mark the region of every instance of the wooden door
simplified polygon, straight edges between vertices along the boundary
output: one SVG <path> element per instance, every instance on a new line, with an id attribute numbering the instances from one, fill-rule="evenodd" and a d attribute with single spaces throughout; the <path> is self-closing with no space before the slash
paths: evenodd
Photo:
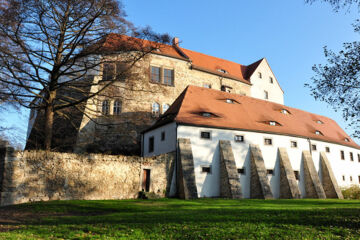
<path id="1" fill-rule="evenodd" d="M 143 169 L 143 175 L 142 188 L 145 192 L 149 192 L 150 186 L 150 169 Z"/>

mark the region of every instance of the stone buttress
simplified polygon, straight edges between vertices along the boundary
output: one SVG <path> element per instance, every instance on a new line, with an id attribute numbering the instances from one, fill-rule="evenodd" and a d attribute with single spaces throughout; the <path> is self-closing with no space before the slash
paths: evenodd
<path id="1" fill-rule="evenodd" d="M 326 197 L 324 190 L 321 183 L 320 179 L 316 170 L 313 162 L 312 157 L 309 151 L 306 150 L 302 152 L 303 157 L 304 175 L 304 182 L 305 186 L 306 198 L 318 198 L 325 199 Z"/>

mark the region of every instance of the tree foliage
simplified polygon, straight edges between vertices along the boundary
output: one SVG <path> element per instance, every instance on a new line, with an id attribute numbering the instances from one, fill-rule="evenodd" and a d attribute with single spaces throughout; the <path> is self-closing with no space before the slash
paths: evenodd
<path id="1" fill-rule="evenodd" d="M 117 79 L 111 79 L 98 85 L 96 91 L 90 94 L 85 90 L 97 84 L 87 77 L 100 69 L 106 59 L 105 55 L 111 53 L 105 51 L 103 47 L 104 40 L 111 33 L 134 35 L 138 38 L 152 40 L 156 42 L 169 42 L 169 36 L 154 34 L 149 28 L 141 30 L 137 29 L 125 19 L 126 15 L 120 2 L 115 0 L 8 0 L 0 6 L 0 99 L 15 102 L 19 105 L 39 111 L 43 111 L 44 117 L 42 129 L 44 130 L 44 149 L 50 149 L 53 129 L 54 114 L 67 118 L 71 117 L 66 109 L 77 107 L 91 98 L 96 96 L 112 85 Z M 128 67 L 123 70 L 124 74 L 139 60 L 157 47 L 156 45 L 146 46 L 138 42 L 131 45 L 120 46 L 115 50 L 119 54 L 126 54 L 126 63 Z M 58 94 L 70 91 L 74 94 Z"/>
<path id="2" fill-rule="evenodd" d="M 343 43 L 343 49 L 337 53 L 329 49 L 325 45 L 324 49 L 324 53 L 327 63 L 325 64 L 317 64 L 312 67 L 315 75 L 312 79 L 312 83 L 305 84 L 311 91 L 313 97 L 318 100 L 326 102 L 336 111 L 342 111 L 343 117 L 354 130 L 353 137 L 360 137 L 360 130 L 355 130 L 360 128 L 360 45 L 360 41 Z M 336 11 L 342 8 L 356 6 L 360 9 L 360 0 L 347 0 L 343 1 L 339 0 L 321 0 L 319 1 L 331 4 Z M 353 25 L 355 32 L 360 33 L 360 21 L 358 18 Z M 317 0 L 306 0 L 306 2 L 311 3 L 315 2 Z"/>

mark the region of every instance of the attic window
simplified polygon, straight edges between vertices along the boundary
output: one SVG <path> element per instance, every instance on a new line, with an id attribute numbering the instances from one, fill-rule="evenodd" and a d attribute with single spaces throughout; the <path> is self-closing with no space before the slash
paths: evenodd
<path id="1" fill-rule="evenodd" d="M 231 99 L 226 99 L 226 103 L 234 104 L 237 103 L 235 100 Z"/>
<path id="2" fill-rule="evenodd" d="M 261 80 L 262 76 L 262 73 L 260 72 L 258 72 L 258 76 Z"/>
<path id="3" fill-rule="evenodd" d="M 317 130 L 315 132 L 316 135 L 323 135 L 322 132 L 321 132 Z"/>
<path id="4" fill-rule="evenodd" d="M 283 108 L 280 112 L 286 115 L 289 114 L 291 113 L 287 110 L 285 108 L 284 110 Z"/>
<path id="5" fill-rule="evenodd" d="M 269 77 L 269 83 L 273 84 L 273 78 L 271 77 Z"/>
<path id="6" fill-rule="evenodd" d="M 268 121 L 269 125 L 274 126 L 281 126 L 278 122 L 274 121 L 269 121 L 269 123 Z"/>
<path id="7" fill-rule="evenodd" d="M 325 124 L 320 120 L 315 121 L 319 124 Z"/>
<path id="8" fill-rule="evenodd" d="M 206 117 L 211 117 L 215 116 L 211 113 L 207 112 L 201 112 L 201 114 L 200 112 L 201 116 Z"/>
<path id="9" fill-rule="evenodd" d="M 345 138 L 344 141 L 349 142 L 351 141 L 347 138 Z"/>
<path id="10" fill-rule="evenodd" d="M 221 73 L 225 74 L 229 73 L 225 70 L 223 69 L 217 69 L 217 71 L 221 72 Z"/>

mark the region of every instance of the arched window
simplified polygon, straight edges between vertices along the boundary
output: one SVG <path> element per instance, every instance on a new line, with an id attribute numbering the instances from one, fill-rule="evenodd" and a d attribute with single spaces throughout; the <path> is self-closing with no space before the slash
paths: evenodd
<path id="1" fill-rule="evenodd" d="M 108 100 L 104 100 L 102 104 L 102 114 L 104 115 L 108 115 L 109 113 L 109 102 Z"/>
<path id="2" fill-rule="evenodd" d="M 116 115 L 120 115 L 120 114 L 122 110 L 122 102 L 120 100 L 116 100 L 114 103 L 113 110 L 113 114 Z"/>
<path id="3" fill-rule="evenodd" d="M 154 102 L 152 105 L 152 116 L 154 117 L 158 117 L 160 112 L 160 105 L 158 103 Z"/>
<path id="4" fill-rule="evenodd" d="M 169 105 L 167 104 L 163 104 L 162 112 L 163 114 L 169 109 Z"/>

